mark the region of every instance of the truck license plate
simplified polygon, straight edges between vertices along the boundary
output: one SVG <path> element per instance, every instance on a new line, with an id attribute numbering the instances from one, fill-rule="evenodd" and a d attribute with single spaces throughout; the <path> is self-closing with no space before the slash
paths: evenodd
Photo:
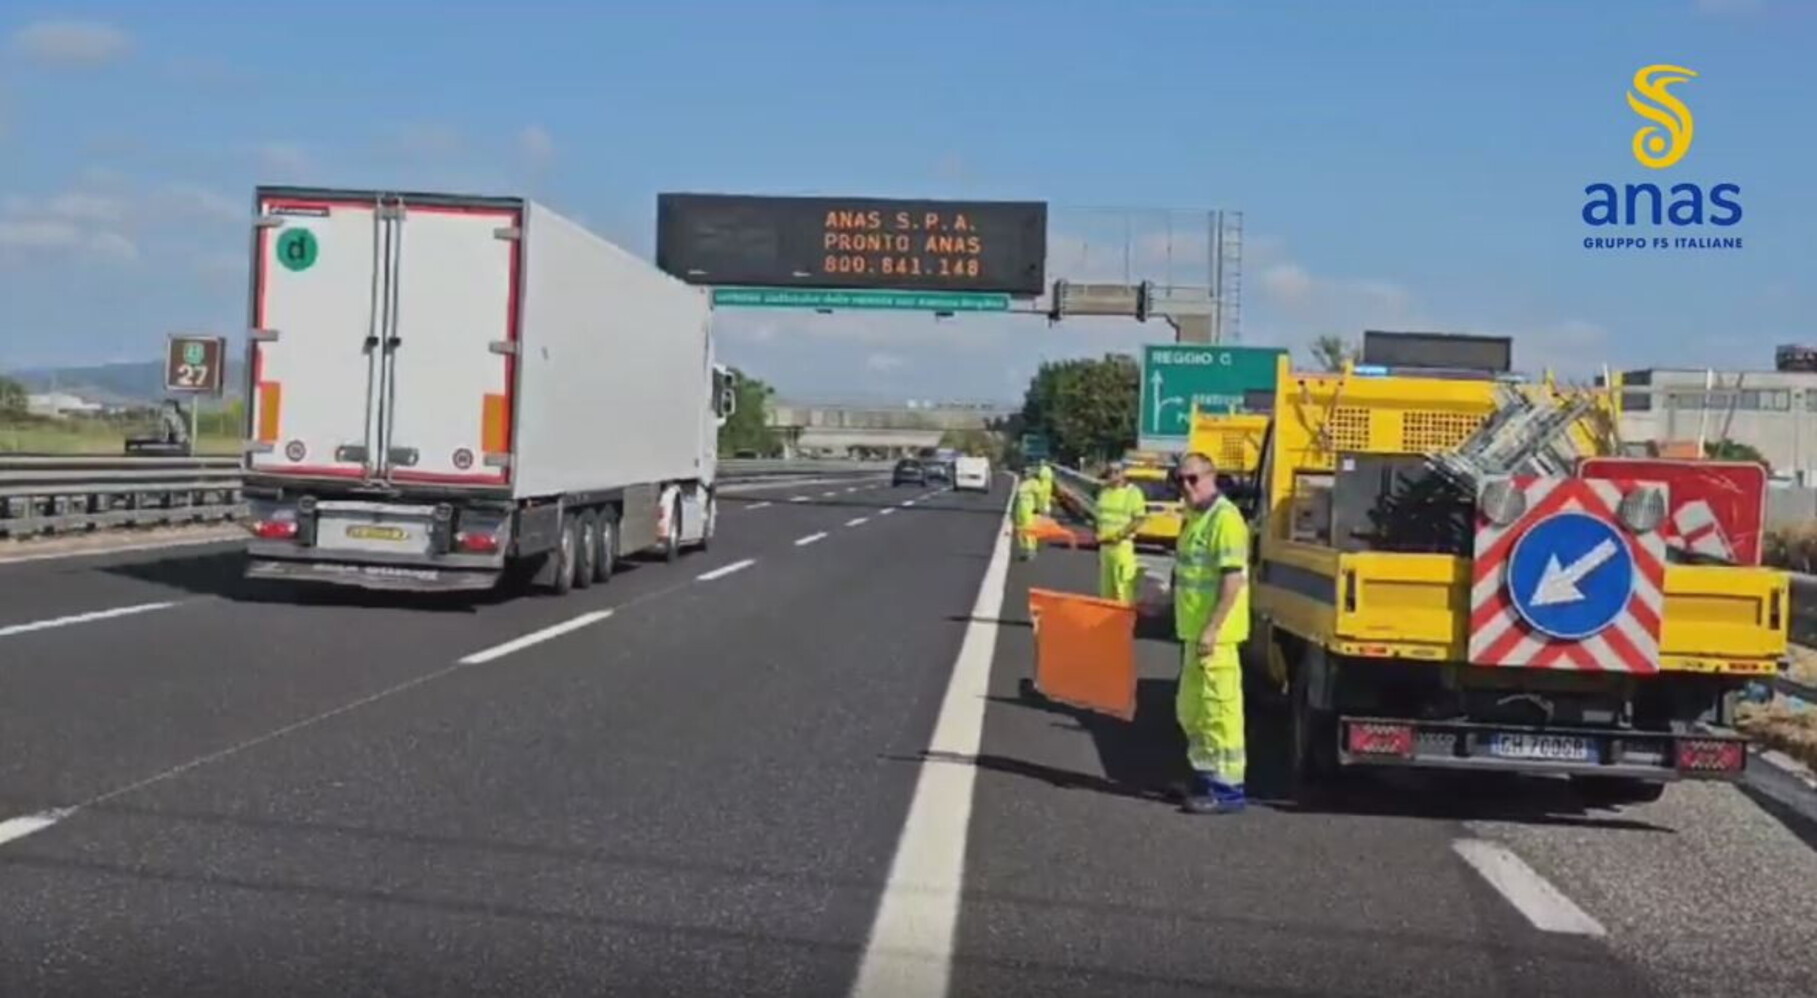
<path id="1" fill-rule="evenodd" d="M 408 538 L 408 532 L 402 527 L 369 525 L 349 525 L 345 532 L 347 537 L 354 539 L 402 542 Z"/>
<path id="2" fill-rule="evenodd" d="M 1586 762 L 1592 759 L 1592 745 L 1588 738 L 1554 735 L 1538 735 L 1523 733 L 1499 733 L 1494 735 L 1491 744 L 1491 754 L 1502 758 L 1576 762 Z"/>

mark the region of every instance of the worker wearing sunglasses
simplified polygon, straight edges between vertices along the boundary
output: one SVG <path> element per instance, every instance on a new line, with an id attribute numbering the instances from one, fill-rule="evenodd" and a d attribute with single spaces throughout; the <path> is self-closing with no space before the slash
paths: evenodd
<path id="1" fill-rule="evenodd" d="M 1245 722 L 1239 648 L 1250 628 L 1247 565 L 1250 548 L 1249 529 L 1240 511 L 1218 488 L 1215 462 L 1196 451 L 1182 457 L 1176 477 L 1189 513 L 1176 545 L 1173 593 L 1176 636 L 1182 643 L 1182 664 L 1175 711 L 1186 738 L 1193 779 L 1186 792 L 1185 810 L 1198 814 L 1226 814 L 1243 810 L 1246 804 L 1244 785 L 1246 767 Z"/>

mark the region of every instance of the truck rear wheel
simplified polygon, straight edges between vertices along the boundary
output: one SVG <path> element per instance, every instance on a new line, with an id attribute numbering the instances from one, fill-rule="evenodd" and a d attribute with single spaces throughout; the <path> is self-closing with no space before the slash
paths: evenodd
<path id="1" fill-rule="evenodd" d="M 614 574 L 618 544 L 616 511 L 610 508 L 601 511 L 597 519 L 596 542 L 597 546 L 593 563 L 594 581 L 604 584 Z"/>
<path id="2" fill-rule="evenodd" d="M 573 589 L 575 581 L 579 527 L 576 516 L 564 516 L 557 547 L 550 555 L 554 562 L 551 589 L 555 595 L 565 595 Z"/>
<path id="3" fill-rule="evenodd" d="M 578 530 L 575 548 L 574 587 L 580 589 L 590 588 L 596 580 L 596 564 L 598 553 L 598 519 L 594 513 L 587 512 L 578 515 Z"/>
<path id="4" fill-rule="evenodd" d="M 1338 770 L 1336 717 L 1333 711 L 1316 707 L 1312 702 L 1312 677 L 1306 660 L 1302 658 L 1293 671 L 1289 693 L 1292 773 L 1296 797 L 1303 798 L 1331 780 Z"/>

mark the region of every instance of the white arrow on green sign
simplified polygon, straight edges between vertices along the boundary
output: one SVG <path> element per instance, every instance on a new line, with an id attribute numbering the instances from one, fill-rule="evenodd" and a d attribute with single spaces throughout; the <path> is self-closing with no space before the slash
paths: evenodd
<path id="1" fill-rule="evenodd" d="M 1288 351 L 1284 348 L 1168 344 L 1144 346 L 1138 445 L 1146 450 L 1184 444 L 1189 435 L 1191 410 L 1195 404 L 1204 411 L 1226 411 L 1233 406 L 1244 412 L 1245 393 L 1273 389 L 1277 378 L 1277 358 Z"/>
<path id="2" fill-rule="evenodd" d="M 1005 312 L 1010 308 L 1010 295 L 997 293 L 811 289 L 727 287 L 713 289 L 712 301 L 715 306 L 833 309 L 884 309 L 947 312 Z"/>

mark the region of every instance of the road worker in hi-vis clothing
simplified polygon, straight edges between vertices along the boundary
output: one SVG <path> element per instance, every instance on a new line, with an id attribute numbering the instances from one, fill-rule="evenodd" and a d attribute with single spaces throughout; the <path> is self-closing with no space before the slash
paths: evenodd
<path id="1" fill-rule="evenodd" d="M 1246 746 L 1242 675 L 1238 651 L 1250 631 L 1248 563 L 1251 548 L 1249 529 L 1239 509 L 1217 488 L 1215 463 L 1203 453 L 1185 454 L 1177 470 L 1188 518 L 1177 540 L 1173 588 L 1173 604 L 1176 635 L 1182 643 L 1182 664 L 1176 703 L 1177 720 L 1185 735 L 1193 778 L 1185 794 L 1185 810 L 1201 814 L 1229 814 L 1245 809 Z"/>
<path id="2" fill-rule="evenodd" d="M 1114 462 L 1107 468 L 1107 480 L 1096 496 L 1094 515 L 1100 567 L 1099 594 L 1101 598 L 1134 605 L 1140 570 L 1136 556 L 1134 536 L 1147 506 L 1146 497 L 1140 489 L 1128 482 L 1123 462 Z"/>

